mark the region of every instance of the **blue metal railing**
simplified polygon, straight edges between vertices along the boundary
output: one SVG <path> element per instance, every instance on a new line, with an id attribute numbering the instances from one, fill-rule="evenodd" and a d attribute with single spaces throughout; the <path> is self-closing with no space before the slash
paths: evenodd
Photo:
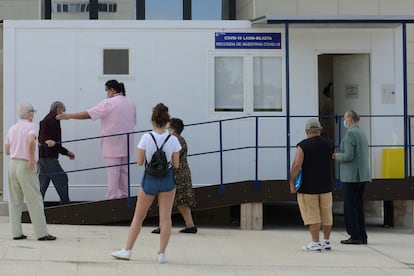
<path id="1" fill-rule="evenodd" d="M 267 119 L 271 118 L 282 119 L 289 121 L 299 118 L 309 118 L 313 117 L 320 118 L 329 118 L 337 122 L 336 130 L 338 139 L 335 142 L 336 147 L 339 147 L 342 132 L 342 115 L 323 116 L 315 115 L 280 116 L 246 116 L 191 124 L 185 125 L 188 127 L 210 124 L 217 124 L 219 131 L 219 149 L 217 150 L 195 153 L 188 154 L 189 157 L 196 156 L 214 154 L 219 154 L 220 170 L 220 177 L 219 194 L 225 194 L 223 159 L 223 153 L 225 152 L 242 150 L 247 149 L 254 149 L 255 154 L 254 181 L 254 189 L 260 189 L 259 168 L 259 149 L 265 149 L 274 148 L 285 149 L 288 154 L 294 146 L 290 146 L 290 133 L 286 132 L 286 143 L 276 143 L 272 145 L 261 145 L 259 142 L 260 119 Z M 254 119 L 255 125 L 255 140 L 254 145 L 241 147 L 223 148 L 223 122 L 245 120 L 247 119 Z M 404 151 L 405 177 L 411 176 L 412 166 L 412 144 L 406 142 L 411 140 L 411 119 L 414 115 L 407 116 L 407 123 L 404 127 L 404 132 L 409 137 L 404 137 L 404 145 L 378 144 L 370 144 L 370 148 L 400 147 L 404 147 Z M 60 143 L 70 143 L 88 140 L 100 139 L 102 138 L 123 135 L 127 135 L 128 151 L 128 160 L 130 160 L 130 154 L 129 141 L 131 135 L 145 133 L 151 130 L 144 130 L 133 132 L 116 134 L 104 136 L 99 136 L 63 141 Z M 83 171 L 96 170 L 116 166 L 128 165 L 128 198 L 130 198 L 130 165 L 136 162 L 127 162 L 129 163 L 109 166 L 102 166 L 66 171 L 66 173 L 73 173 Z M 377 118 L 397 118 L 404 119 L 404 115 L 361 115 L 361 118 L 370 118 L 370 120 Z M 286 154 L 287 171 L 286 175 L 289 176 L 290 172 L 290 155 Z"/>

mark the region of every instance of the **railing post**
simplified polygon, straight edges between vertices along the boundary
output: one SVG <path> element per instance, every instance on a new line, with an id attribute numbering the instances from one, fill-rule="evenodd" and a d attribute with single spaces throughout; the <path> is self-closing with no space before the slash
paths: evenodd
<path id="1" fill-rule="evenodd" d="M 338 137 L 336 147 L 338 148 L 340 147 L 341 135 L 341 125 L 342 119 L 341 121 L 341 116 L 336 114 L 336 122 L 338 122 Z M 338 163 L 337 167 L 338 169 L 334 171 L 336 172 L 337 170 L 338 174 L 336 181 L 336 187 L 339 191 L 342 187 L 340 179 L 340 167 L 338 162 L 337 165 Z"/>
<path id="2" fill-rule="evenodd" d="M 407 119 L 408 125 L 405 127 L 407 127 L 408 137 L 408 160 L 406 161 L 409 165 L 409 171 L 407 175 L 406 173 L 406 178 L 407 176 L 411 176 L 412 168 L 412 161 L 411 163 L 412 157 L 412 151 L 411 134 L 411 118 L 409 115 Z M 406 159 L 406 155 L 404 155 L 405 157 Z"/>
<path id="3" fill-rule="evenodd" d="M 285 23 L 285 30 L 286 58 L 285 66 L 287 67 L 285 68 L 286 74 L 286 171 L 286 175 L 287 179 L 289 179 L 290 171 L 290 88 L 289 55 L 289 23 Z"/>
<path id="4" fill-rule="evenodd" d="M 127 207 L 130 208 L 132 207 L 131 197 L 130 190 L 130 135 L 131 134 L 127 133 L 127 162 L 128 170 L 127 168 L 128 176 L 128 192 L 127 203 Z"/>
<path id="5" fill-rule="evenodd" d="M 285 47 L 286 51 L 285 55 L 286 55 L 285 61 L 286 83 L 286 155 L 287 157 L 286 168 L 287 176 L 286 174 L 287 179 L 289 179 L 290 171 L 290 158 L 291 160 L 290 153 L 290 77 L 289 56 L 289 23 L 285 23 L 285 42 L 286 46 Z"/>
<path id="6" fill-rule="evenodd" d="M 406 158 L 408 154 L 408 146 L 409 142 L 411 145 L 411 140 L 408 141 L 408 136 L 407 129 L 408 127 L 409 130 L 410 126 L 407 127 L 408 122 L 408 92 L 407 83 L 408 85 L 407 78 L 407 44 L 406 27 L 406 23 L 402 23 L 402 38 L 403 70 L 403 106 L 404 118 L 404 122 L 406 126 L 404 129 L 404 157 Z M 408 163 L 405 159 L 404 165 L 405 177 L 409 176 L 408 175 Z M 410 161 L 411 163 L 411 158 Z M 411 175 L 411 170 L 410 173 Z"/>
<path id="7" fill-rule="evenodd" d="M 256 130 L 256 135 L 255 140 L 256 138 L 255 145 L 255 180 L 253 186 L 254 189 L 259 190 L 260 188 L 260 183 L 258 180 L 258 153 L 259 141 L 258 143 L 259 137 L 258 135 L 259 131 L 259 125 L 258 127 L 259 120 L 258 116 L 255 116 Z"/>

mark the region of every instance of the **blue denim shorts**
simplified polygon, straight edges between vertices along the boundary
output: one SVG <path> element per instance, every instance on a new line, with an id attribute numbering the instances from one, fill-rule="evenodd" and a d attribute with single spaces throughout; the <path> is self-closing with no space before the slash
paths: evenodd
<path id="1" fill-rule="evenodd" d="M 141 186 L 145 194 L 154 196 L 158 194 L 160 192 L 167 192 L 171 191 L 176 188 L 174 179 L 173 174 L 173 170 L 169 169 L 168 173 L 166 176 L 160 177 L 156 177 L 149 175 L 148 174 L 144 172 L 144 175 L 142 181 Z"/>

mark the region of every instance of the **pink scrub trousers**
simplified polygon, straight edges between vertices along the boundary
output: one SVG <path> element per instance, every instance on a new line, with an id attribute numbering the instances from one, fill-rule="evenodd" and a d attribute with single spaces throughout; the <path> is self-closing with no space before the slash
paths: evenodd
<path id="1" fill-rule="evenodd" d="M 126 165 L 118 166 L 121 164 L 128 164 L 128 157 L 104 157 L 107 168 L 108 188 L 106 195 L 106 199 L 124 198 L 128 196 L 128 166 Z M 117 194 L 119 189 L 119 195 Z"/>

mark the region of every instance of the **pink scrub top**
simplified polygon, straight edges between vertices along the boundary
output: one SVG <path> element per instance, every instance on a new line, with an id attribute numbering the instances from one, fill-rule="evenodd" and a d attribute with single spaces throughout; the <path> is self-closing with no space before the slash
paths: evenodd
<path id="1" fill-rule="evenodd" d="M 102 100 L 99 104 L 92 108 L 87 110 L 87 112 L 93 121 L 100 119 L 101 121 L 101 136 L 124 133 L 127 133 L 135 131 L 136 121 L 136 106 L 134 102 L 121 94 L 115 94 L 113 97 Z M 127 140 L 127 135 L 117 135 L 119 136 L 104 137 L 101 141 L 102 153 L 104 157 L 123 157 L 128 155 Z M 129 145 L 130 154 L 132 154 L 134 149 L 134 134 L 131 134 L 129 140 Z"/>

